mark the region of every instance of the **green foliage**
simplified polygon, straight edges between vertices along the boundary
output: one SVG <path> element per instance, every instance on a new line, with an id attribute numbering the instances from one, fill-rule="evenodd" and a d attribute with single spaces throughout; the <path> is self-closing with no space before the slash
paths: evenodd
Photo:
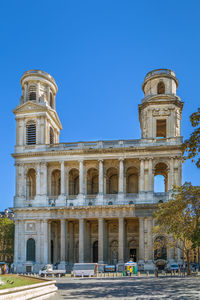
<path id="1" fill-rule="evenodd" d="M 168 246 L 181 248 L 188 260 L 189 260 L 190 251 L 198 246 L 200 241 L 200 186 L 193 186 L 189 183 L 186 182 L 183 186 L 179 187 L 175 187 L 170 201 L 163 203 L 158 205 L 158 210 L 153 214 L 156 219 L 156 224 L 157 224 L 154 228 L 154 233 L 168 237 Z"/>
<path id="2" fill-rule="evenodd" d="M 192 134 L 191 134 L 189 139 L 188 139 L 184 142 L 183 147 L 185 153 L 184 160 L 188 159 L 192 159 L 192 162 L 195 162 L 197 167 L 200 168 L 200 159 L 199 155 L 200 151 L 200 107 L 197 112 L 193 113 L 190 117 L 190 120 L 192 125 L 195 129 Z"/>
<path id="3" fill-rule="evenodd" d="M 4 258 L 7 256 L 13 256 L 14 254 L 14 222 L 11 220 L 7 218 L 0 218 L 0 255 L 4 257 Z"/>

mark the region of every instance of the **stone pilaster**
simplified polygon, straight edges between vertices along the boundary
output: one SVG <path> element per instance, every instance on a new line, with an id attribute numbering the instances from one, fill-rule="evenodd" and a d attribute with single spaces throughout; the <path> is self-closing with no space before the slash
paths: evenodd
<path id="1" fill-rule="evenodd" d="M 37 87 L 36 96 L 36 100 L 39 104 L 40 90 L 40 82 L 37 82 Z"/>
<path id="2" fill-rule="evenodd" d="M 58 268 L 65 269 L 66 259 L 68 250 L 67 239 L 68 224 L 67 220 L 63 219 L 62 218 L 60 222 L 61 224 L 61 228 L 60 241 L 61 245 L 60 252 L 60 259 L 61 261 Z"/>
<path id="3" fill-rule="evenodd" d="M 79 219 L 79 263 L 84 263 L 85 257 L 85 220 L 83 219 Z"/>
<path id="4" fill-rule="evenodd" d="M 149 170 L 148 174 L 149 178 L 149 191 L 153 192 L 154 190 L 154 176 L 152 166 L 152 158 L 149 158 Z"/>
<path id="5" fill-rule="evenodd" d="M 119 247 L 118 252 L 118 262 L 120 263 L 124 263 L 124 258 L 125 250 L 124 252 L 125 248 L 124 246 L 125 238 L 125 227 L 124 218 L 119 218 L 118 221 L 119 222 L 118 229 L 118 249 Z"/>
<path id="6" fill-rule="evenodd" d="M 19 221 L 17 220 L 15 220 L 15 229 L 14 244 L 14 258 L 15 266 L 18 262 L 19 258 Z"/>
<path id="7" fill-rule="evenodd" d="M 148 246 L 147 244 L 148 252 L 147 259 L 149 260 L 153 260 L 153 232 L 152 234 L 153 221 L 152 217 L 149 217 L 147 220 L 147 236 Z"/>

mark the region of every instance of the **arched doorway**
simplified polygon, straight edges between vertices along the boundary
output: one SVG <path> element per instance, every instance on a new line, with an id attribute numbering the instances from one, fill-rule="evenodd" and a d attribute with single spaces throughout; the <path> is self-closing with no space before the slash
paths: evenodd
<path id="1" fill-rule="evenodd" d="M 98 262 L 98 241 L 95 241 L 93 244 L 93 261 L 94 263 Z"/>

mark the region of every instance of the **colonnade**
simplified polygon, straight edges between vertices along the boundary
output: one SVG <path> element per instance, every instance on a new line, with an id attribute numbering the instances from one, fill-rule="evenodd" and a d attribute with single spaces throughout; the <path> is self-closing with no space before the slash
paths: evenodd
<path id="1" fill-rule="evenodd" d="M 42 161 L 32 166 L 28 164 L 18 163 L 16 165 L 16 197 L 25 196 L 26 192 L 25 190 L 26 184 L 25 185 L 26 176 L 28 168 L 34 168 L 36 171 L 36 196 L 45 196 L 49 194 L 48 187 L 48 164 L 51 164 L 51 162 Z M 138 159 L 140 160 L 138 173 L 139 179 L 139 192 L 146 191 L 154 191 L 154 181 L 155 165 L 154 161 L 152 157 Z M 161 160 L 163 165 L 166 165 L 166 179 L 168 183 L 167 189 L 171 190 L 174 184 L 180 185 L 182 181 L 182 164 L 180 158 L 172 157 L 167 162 Z M 60 168 L 61 195 L 69 196 L 69 172 L 68 161 L 60 161 Z M 118 161 L 118 193 L 121 194 L 126 193 L 125 183 L 126 181 L 125 166 L 126 160 L 120 158 Z M 107 194 L 106 193 L 104 167 L 104 162 L 106 162 L 106 159 L 99 159 L 98 162 L 98 189 L 99 195 Z M 87 194 L 85 176 L 85 168 L 83 160 L 79 160 L 79 168 L 78 166 L 79 174 L 79 194 L 82 195 Z M 117 162 L 116 158 L 114 161 Z"/>

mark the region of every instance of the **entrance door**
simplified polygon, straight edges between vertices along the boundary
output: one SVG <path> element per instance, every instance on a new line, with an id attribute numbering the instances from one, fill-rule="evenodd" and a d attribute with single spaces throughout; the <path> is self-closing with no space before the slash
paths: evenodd
<path id="1" fill-rule="evenodd" d="M 131 248 L 130 251 L 130 259 L 134 261 L 135 263 L 137 259 L 137 257 L 136 249 L 135 248 Z"/>
<path id="2" fill-rule="evenodd" d="M 95 241 L 93 244 L 93 261 L 94 263 L 98 262 L 98 241 Z"/>

